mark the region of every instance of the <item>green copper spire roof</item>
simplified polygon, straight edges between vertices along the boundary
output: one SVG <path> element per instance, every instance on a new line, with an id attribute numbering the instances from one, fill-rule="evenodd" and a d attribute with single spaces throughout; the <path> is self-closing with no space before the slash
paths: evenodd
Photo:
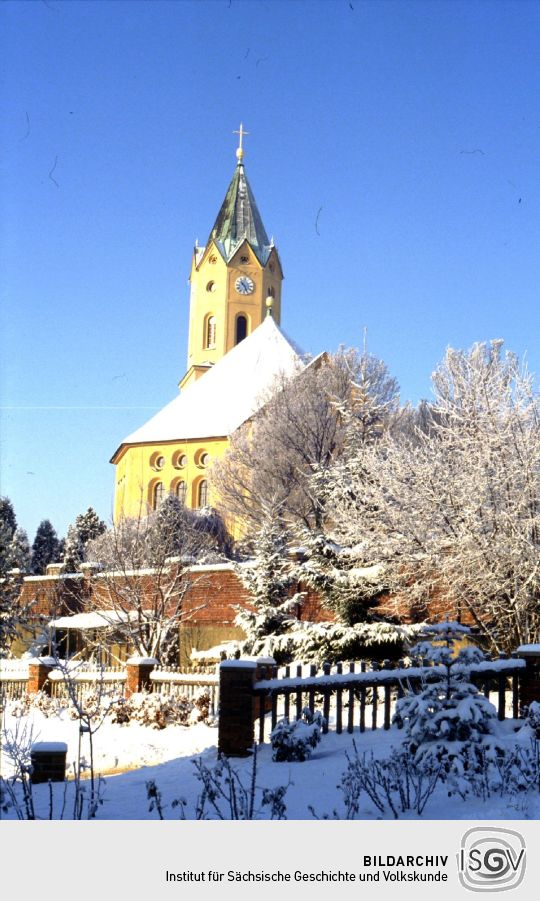
<path id="1" fill-rule="evenodd" d="M 252 191 L 245 174 L 242 159 L 240 155 L 236 169 L 208 240 L 214 240 L 228 263 L 241 243 L 247 239 L 257 257 L 263 266 L 267 262 L 272 245 L 268 238 Z"/>

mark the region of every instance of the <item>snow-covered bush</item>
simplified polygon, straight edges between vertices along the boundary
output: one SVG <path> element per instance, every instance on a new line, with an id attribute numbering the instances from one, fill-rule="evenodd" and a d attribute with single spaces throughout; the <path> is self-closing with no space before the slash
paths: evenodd
<path id="1" fill-rule="evenodd" d="M 321 712 L 313 712 L 308 708 L 304 708 L 301 719 L 291 722 L 286 718 L 279 721 L 270 736 L 271 745 L 273 750 L 272 756 L 275 761 L 306 761 L 311 755 L 313 750 L 320 741 L 324 720 Z"/>
<path id="2" fill-rule="evenodd" d="M 24 695 L 20 698 L 10 702 L 8 709 L 11 715 L 18 718 L 23 717 L 28 715 L 31 709 L 39 710 L 46 718 L 53 717 L 59 715 L 70 706 L 67 698 L 57 698 L 51 697 L 42 690 L 32 695 Z"/>
<path id="3" fill-rule="evenodd" d="M 441 762 L 429 770 L 425 765 L 418 765 L 413 754 L 406 745 L 392 750 L 388 758 L 378 759 L 364 754 L 360 756 L 353 741 L 354 753 L 351 757 L 347 754 L 348 765 L 338 785 L 344 796 L 347 819 L 356 819 L 360 812 L 360 803 L 363 792 L 368 797 L 380 814 L 391 813 L 396 820 L 401 813 L 411 810 L 421 816 L 436 787 L 441 775 L 442 767 Z"/>
<path id="4" fill-rule="evenodd" d="M 187 725 L 208 720 L 209 716 L 210 698 L 208 692 L 203 691 L 193 700 L 182 695 L 169 695 L 143 692 L 134 694 L 128 699 L 121 698 L 111 711 L 111 722 L 119 724 L 125 724 L 135 722 L 158 729 L 163 729 L 170 725 Z"/>
<path id="5" fill-rule="evenodd" d="M 540 702 L 532 701 L 525 710 L 525 717 L 526 723 L 533 731 L 537 739 L 540 739 Z"/>
<path id="6" fill-rule="evenodd" d="M 485 739 L 481 745 L 468 749 L 467 754 L 472 758 L 467 764 L 466 753 L 461 754 L 464 765 L 464 776 L 455 771 L 451 772 L 447 780 L 450 792 L 459 795 L 464 799 L 471 793 L 485 801 L 494 796 L 506 797 L 512 805 L 519 809 L 526 808 L 529 795 L 534 792 L 540 792 L 540 744 L 533 739 L 529 745 L 519 744 L 506 748 L 496 741 Z"/>
<path id="7" fill-rule="evenodd" d="M 412 649 L 412 653 L 433 664 L 444 668 L 444 678 L 426 681 L 419 694 L 410 693 L 397 701 L 393 722 L 406 730 L 406 745 L 414 757 L 415 763 L 431 772 L 442 764 L 442 775 L 451 779 L 455 790 L 459 793 L 466 791 L 466 781 L 482 769 L 482 745 L 486 738 L 494 734 L 497 723 L 497 713 L 495 708 L 468 679 L 470 665 L 484 659 L 483 653 L 478 648 L 464 647 L 456 652 L 455 644 L 467 637 L 469 630 L 460 624 L 449 622 L 426 627 L 424 634 L 431 639 L 421 642 Z M 426 679 L 431 674 L 427 668 Z"/>
<path id="8" fill-rule="evenodd" d="M 211 698 L 210 693 L 206 688 L 201 688 L 197 693 L 193 699 L 194 706 L 191 715 L 191 721 L 196 723 L 201 722 L 209 723 L 212 719 L 210 711 L 211 709 Z"/>
<path id="9" fill-rule="evenodd" d="M 285 795 L 289 786 L 281 785 L 274 788 L 261 787 L 257 785 L 257 746 L 253 745 L 253 751 L 251 772 L 245 780 L 226 757 L 219 756 L 215 765 L 209 765 L 200 757 L 194 761 L 196 779 L 201 783 L 201 792 L 198 796 L 192 818 L 198 820 L 214 819 L 225 820 L 250 820 L 263 818 L 263 808 L 268 808 L 269 819 L 286 819 Z M 147 798 L 149 802 L 149 812 L 155 811 L 161 820 L 165 819 L 166 804 L 161 791 L 154 780 L 148 780 L 146 784 Z M 170 808 L 179 810 L 181 819 L 187 819 L 187 800 L 182 796 L 171 801 Z"/>

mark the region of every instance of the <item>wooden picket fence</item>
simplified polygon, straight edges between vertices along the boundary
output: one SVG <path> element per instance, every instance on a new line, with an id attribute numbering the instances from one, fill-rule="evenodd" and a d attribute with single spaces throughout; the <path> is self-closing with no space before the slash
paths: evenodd
<path id="1" fill-rule="evenodd" d="M 386 662 L 381 666 L 364 662 L 332 665 L 324 664 L 319 674 L 316 666 L 310 665 L 306 676 L 304 666 L 289 667 L 278 671 L 276 667 L 267 667 L 266 678 L 256 681 L 253 687 L 253 695 L 258 723 L 258 741 L 264 742 L 266 733 L 275 728 L 279 716 L 300 719 L 304 708 L 321 709 L 325 721 L 323 731 L 327 734 L 332 716 L 337 734 L 377 729 L 381 725 L 386 731 L 391 727 L 392 713 L 396 700 L 411 691 L 417 692 L 426 681 L 439 681 L 446 676 L 446 668 L 439 666 L 404 666 L 400 660 L 396 665 Z M 483 662 L 469 667 L 470 679 L 496 706 L 499 720 L 504 720 L 509 714 L 516 719 L 519 715 L 519 674 L 525 669 L 525 661 L 501 657 L 499 660 Z"/>

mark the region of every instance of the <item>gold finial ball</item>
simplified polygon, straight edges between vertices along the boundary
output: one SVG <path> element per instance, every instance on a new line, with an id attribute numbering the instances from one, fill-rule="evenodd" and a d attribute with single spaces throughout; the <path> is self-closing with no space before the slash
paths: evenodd
<path id="1" fill-rule="evenodd" d="M 270 295 L 268 295 L 265 302 L 267 308 L 270 309 L 272 308 L 274 302 L 274 298 Z"/>
<path id="2" fill-rule="evenodd" d="M 243 148 L 239 147 L 236 151 L 236 156 L 238 160 L 238 161 L 242 161 L 244 156 L 244 153 Z"/>

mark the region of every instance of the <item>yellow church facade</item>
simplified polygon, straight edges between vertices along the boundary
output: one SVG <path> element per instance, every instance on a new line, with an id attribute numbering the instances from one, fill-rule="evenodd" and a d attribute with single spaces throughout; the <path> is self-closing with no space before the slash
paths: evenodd
<path id="1" fill-rule="evenodd" d="M 179 385 L 180 392 L 174 400 L 121 443 L 110 460 L 116 466 L 114 519 L 137 518 L 155 510 L 166 496 L 172 493 L 189 507 L 195 509 L 214 505 L 216 500 L 209 477 L 210 465 L 227 451 L 232 433 L 255 414 L 278 373 L 291 373 L 300 367 L 301 353 L 280 330 L 282 269 L 277 250 L 267 234 L 245 172 L 241 125 L 236 168 L 206 245 L 194 248 L 190 277 L 190 308 L 187 370 Z"/>

